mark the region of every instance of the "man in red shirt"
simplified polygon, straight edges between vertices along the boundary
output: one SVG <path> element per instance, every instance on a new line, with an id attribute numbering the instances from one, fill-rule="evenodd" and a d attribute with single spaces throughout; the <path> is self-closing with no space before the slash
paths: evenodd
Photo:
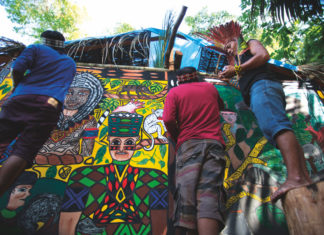
<path id="1" fill-rule="evenodd" d="M 217 90 L 212 84 L 205 82 L 199 82 L 196 69 L 192 67 L 185 67 L 177 72 L 177 78 L 180 86 L 171 89 L 168 94 L 164 106 L 163 120 L 172 139 L 176 144 L 176 186 L 174 220 L 174 225 L 176 228 L 176 234 L 182 234 L 186 232 L 189 234 L 195 234 L 198 229 L 199 234 L 217 234 L 224 227 L 224 222 L 222 211 L 225 201 L 225 195 L 223 187 L 223 183 L 225 164 L 224 141 L 221 132 L 220 115 L 220 111 L 224 106 L 223 100 L 221 99 Z"/>

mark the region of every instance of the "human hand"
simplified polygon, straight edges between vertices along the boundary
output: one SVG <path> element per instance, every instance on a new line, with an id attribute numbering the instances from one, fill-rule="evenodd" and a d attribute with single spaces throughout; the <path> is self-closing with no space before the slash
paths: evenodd
<path id="1" fill-rule="evenodd" d="M 220 79 L 223 79 L 221 78 L 226 79 L 226 78 L 228 79 L 234 76 L 235 74 L 235 67 L 231 65 L 226 65 L 228 66 L 225 66 L 223 71 L 218 74 Z"/>

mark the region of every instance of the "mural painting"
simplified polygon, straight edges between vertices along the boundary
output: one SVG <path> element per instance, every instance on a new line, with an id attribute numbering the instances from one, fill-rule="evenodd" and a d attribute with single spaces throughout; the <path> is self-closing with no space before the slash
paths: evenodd
<path id="1" fill-rule="evenodd" d="M 176 85 L 174 72 L 155 70 L 139 70 L 111 67 L 91 67 L 79 66 L 75 77 L 64 102 L 64 109 L 59 121 L 57 127 L 37 155 L 34 165 L 23 174 L 0 200 L 0 231 L 6 234 L 134 234 L 166 234 L 167 228 L 172 235 L 172 216 L 173 170 L 173 149 L 167 138 L 166 129 L 162 120 L 164 101 L 169 88 Z M 263 136 L 251 111 L 244 103 L 239 91 L 217 80 L 211 80 L 224 100 L 226 108 L 221 112 L 223 136 L 226 142 L 227 160 L 224 183 L 228 196 L 226 205 L 227 223 L 222 235 L 243 234 L 289 234 L 280 200 L 274 204 L 270 203 L 270 195 L 286 178 L 286 169 L 279 151 L 268 143 Z M 287 110 L 297 136 L 304 150 L 308 169 L 313 179 L 323 178 L 324 167 L 323 104 L 318 92 L 306 86 L 299 86 L 297 82 L 285 82 L 284 87 L 287 99 Z M 2 103 L 9 96 L 12 85 L 10 75 L 6 71 L 0 81 L 0 99 Z M 10 152 L 10 147 L 0 158 L 0 162 L 4 161 Z"/>

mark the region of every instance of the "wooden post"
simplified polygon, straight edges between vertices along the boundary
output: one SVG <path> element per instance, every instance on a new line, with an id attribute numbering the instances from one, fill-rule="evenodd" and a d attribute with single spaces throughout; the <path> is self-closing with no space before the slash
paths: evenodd
<path id="1" fill-rule="evenodd" d="M 186 6 L 183 6 L 180 14 L 172 30 L 171 36 L 169 42 L 165 55 L 165 63 L 164 68 L 169 69 L 169 60 L 172 48 L 173 48 L 176 36 L 177 31 L 185 15 L 187 8 Z"/>
<path id="2" fill-rule="evenodd" d="M 302 187 L 290 190 L 283 199 L 282 203 L 285 213 L 290 235 L 320 235 L 324 234 L 324 181 L 320 181 L 308 187 Z"/>
<path id="3" fill-rule="evenodd" d="M 175 50 L 174 61 L 174 70 L 176 70 L 180 69 L 181 65 L 181 61 L 182 61 L 183 54 L 182 52 L 177 50 L 176 52 Z"/>

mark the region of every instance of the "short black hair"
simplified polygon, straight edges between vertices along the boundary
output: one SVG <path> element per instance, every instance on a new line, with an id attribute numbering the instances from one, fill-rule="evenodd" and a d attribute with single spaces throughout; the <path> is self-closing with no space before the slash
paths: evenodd
<path id="1" fill-rule="evenodd" d="M 196 68 L 194 67 L 184 67 L 176 71 L 176 75 L 182 75 L 189 74 L 195 72 L 196 72 Z"/>
<path id="2" fill-rule="evenodd" d="M 61 33 L 57 31 L 49 30 L 44 31 L 41 35 L 41 37 L 47 38 L 49 39 L 56 40 L 65 41 L 65 38 L 62 33 Z"/>
<path id="3" fill-rule="evenodd" d="M 191 74 L 198 71 L 196 69 L 195 67 L 187 66 L 189 67 L 184 67 L 176 71 L 176 76 L 186 75 L 187 74 Z M 178 79 L 179 84 L 195 82 L 199 82 L 200 81 L 198 77 L 197 75 L 197 77 L 186 81 L 181 81 Z"/>

